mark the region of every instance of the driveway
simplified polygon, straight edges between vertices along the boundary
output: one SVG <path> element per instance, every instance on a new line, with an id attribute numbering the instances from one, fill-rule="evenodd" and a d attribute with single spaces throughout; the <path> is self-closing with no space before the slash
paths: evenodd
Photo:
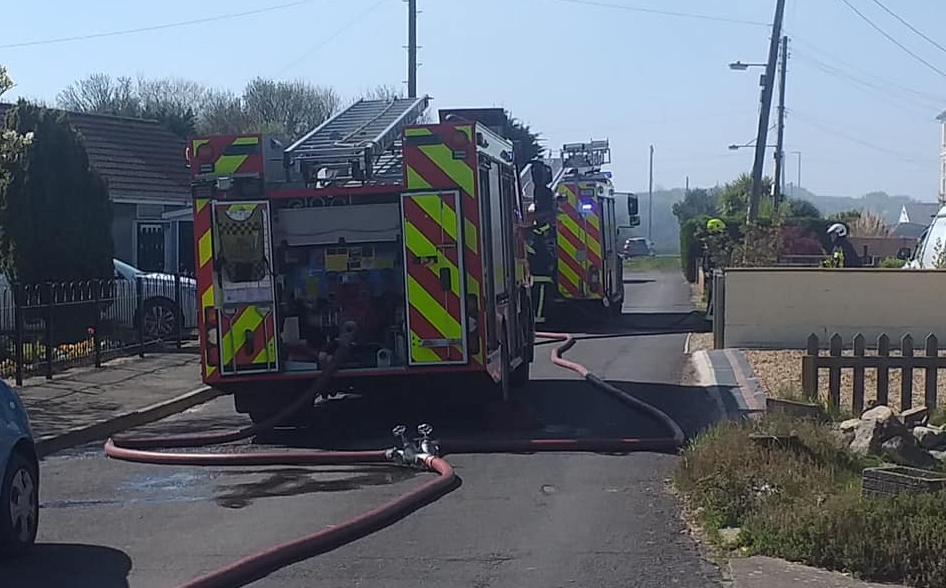
<path id="1" fill-rule="evenodd" d="M 665 487 L 677 457 L 645 453 L 620 456 L 589 454 L 449 455 L 463 484 L 457 490 L 375 534 L 317 558 L 295 564 L 253 584 L 259 587 L 315 587 L 414 588 L 418 586 L 540 588 L 564 587 L 621 588 L 711 587 L 721 585 L 717 569 L 706 563 L 680 523 L 678 506 Z M 422 483 L 430 474 L 387 468 L 175 468 L 124 463 L 106 460 L 96 445 L 54 455 L 44 462 L 40 544 L 33 555 L 10 563 L 4 570 L 4 585 L 167 588 L 256 551 L 342 521 Z M 390 446 L 392 425 L 430 421 L 439 436 L 498 435 L 495 411 L 479 403 L 442 400 L 433 390 L 408 403 L 385 399 L 332 401 L 322 408 L 319 432 L 282 434 L 256 443 L 278 445 Z M 708 423 L 716 406 L 701 390 L 679 386 L 684 335 L 582 340 L 569 355 L 608 380 L 669 411 L 690 434 Z M 651 420 L 631 411 L 548 361 L 549 346 L 542 346 L 525 399 L 529 412 L 519 431 L 537 437 L 563 436 L 620 437 L 664 435 Z M 625 312 L 687 311 L 689 292 L 678 272 L 637 274 L 629 285 Z M 223 397 L 147 428 L 171 432 L 218 429 L 245 424 Z M 256 447 L 246 443 L 218 450 L 241 451 Z"/>

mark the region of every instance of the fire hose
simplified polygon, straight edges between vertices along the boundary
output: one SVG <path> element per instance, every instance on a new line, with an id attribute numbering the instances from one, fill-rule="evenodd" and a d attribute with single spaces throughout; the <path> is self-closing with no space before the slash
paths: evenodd
<path id="1" fill-rule="evenodd" d="M 375 451 L 280 451 L 226 454 L 212 453 L 178 453 L 158 451 L 154 449 L 189 448 L 227 443 L 249 438 L 278 425 L 306 406 L 311 405 L 318 394 L 326 390 L 338 369 L 346 360 L 355 329 L 349 322 L 339 338 L 338 349 L 326 361 L 321 375 L 310 390 L 278 414 L 263 422 L 238 430 L 221 433 L 140 438 L 108 438 L 104 450 L 110 458 L 147 464 L 189 466 L 272 466 L 276 465 L 317 466 L 361 464 L 386 464 L 406 466 L 436 473 L 438 477 L 405 494 L 347 521 L 246 557 L 229 565 L 182 584 L 177 588 L 234 588 L 254 582 L 284 567 L 332 550 L 382 529 L 456 488 L 457 479 L 452 467 L 443 457 L 442 446 L 451 453 L 482 453 L 555 451 L 618 452 L 643 451 L 677 451 L 685 442 L 684 432 L 672 418 L 658 409 L 607 383 L 581 365 L 561 357 L 577 342 L 569 334 L 537 332 L 535 336 L 561 342 L 550 354 L 554 364 L 573 371 L 594 386 L 655 419 L 668 430 L 670 436 L 659 438 L 581 439 L 432 440 L 432 426 L 425 424 L 418 426 L 419 438 L 408 439 L 404 425 L 396 426 L 393 433 L 401 441 L 401 447 Z"/>

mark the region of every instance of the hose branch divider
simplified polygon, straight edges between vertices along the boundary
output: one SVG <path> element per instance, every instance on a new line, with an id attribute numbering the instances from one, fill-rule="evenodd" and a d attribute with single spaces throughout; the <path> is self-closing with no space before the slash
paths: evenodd
<path id="1" fill-rule="evenodd" d="M 400 424 L 392 430 L 400 445 L 387 450 L 365 451 L 280 451 L 224 454 L 218 453 L 167 453 L 154 449 L 189 448 L 227 443 L 248 438 L 279 425 L 300 410 L 311 407 L 317 394 L 328 391 L 332 379 L 349 355 L 355 329 L 353 324 L 347 323 L 343 328 L 335 354 L 327 357 L 320 375 L 307 392 L 276 415 L 259 424 L 224 433 L 140 438 L 108 438 L 104 451 L 110 458 L 139 463 L 185 466 L 271 466 L 278 465 L 315 466 L 387 464 L 436 473 L 437 477 L 392 500 L 349 520 L 241 559 L 229 565 L 182 584 L 176 588 L 234 588 L 247 585 L 289 565 L 335 549 L 384 528 L 456 488 L 459 481 L 452 467 L 442 456 L 441 446 L 453 453 L 500 453 L 552 451 L 613 452 L 644 451 L 678 451 L 684 443 L 684 433 L 674 420 L 658 409 L 607 383 L 579 364 L 562 357 L 577 342 L 570 334 L 537 332 L 536 337 L 562 342 L 551 352 L 551 359 L 556 365 L 576 372 L 592 385 L 661 423 L 671 434 L 667 437 L 644 439 L 460 439 L 436 441 L 432 439 L 433 427 L 425 423 L 417 426 L 418 438 L 408 439 L 406 426 Z"/>

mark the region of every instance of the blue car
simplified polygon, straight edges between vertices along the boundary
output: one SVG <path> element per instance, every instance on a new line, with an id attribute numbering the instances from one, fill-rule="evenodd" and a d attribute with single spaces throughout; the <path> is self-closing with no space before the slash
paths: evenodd
<path id="1" fill-rule="evenodd" d="M 0 554 L 8 554 L 24 550 L 33 544 L 37 535 L 39 512 L 39 466 L 27 413 L 16 393 L 5 383 L 0 380 Z"/>

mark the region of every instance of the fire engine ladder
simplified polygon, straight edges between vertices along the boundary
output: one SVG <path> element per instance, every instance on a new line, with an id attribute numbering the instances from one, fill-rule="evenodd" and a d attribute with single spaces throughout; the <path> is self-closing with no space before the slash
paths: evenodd
<path id="1" fill-rule="evenodd" d="M 318 170 L 320 183 L 342 185 L 353 180 L 377 183 L 388 181 L 400 181 L 400 166 L 386 165 L 379 160 L 385 157 L 390 160 L 403 128 L 418 121 L 428 106 L 430 96 L 425 96 L 417 98 L 402 98 L 387 100 L 360 100 L 327 120 L 287 148 L 286 152 L 293 162 L 305 167 Z"/>
<path id="2" fill-rule="evenodd" d="M 563 145 L 561 156 L 564 161 L 564 167 L 576 170 L 577 174 L 581 176 L 593 174 L 600 171 L 602 165 L 611 164 L 609 140 L 593 140 L 587 143 L 573 143 Z"/>
<path id="3" fill-rule="evenodd" d="M 531 163 L 526 165 L 520 173 L 520 184 L 522 191 L 524 203 L 527 206 L 534 201 L 534 183 L 531 174 Z M 551 168 L 552 181 L 549 185 L 550 189 L 554 192 L 559 182 L 566 171 L 563 160 L 559 158 L 549 158 L 540 160 Z"/>

